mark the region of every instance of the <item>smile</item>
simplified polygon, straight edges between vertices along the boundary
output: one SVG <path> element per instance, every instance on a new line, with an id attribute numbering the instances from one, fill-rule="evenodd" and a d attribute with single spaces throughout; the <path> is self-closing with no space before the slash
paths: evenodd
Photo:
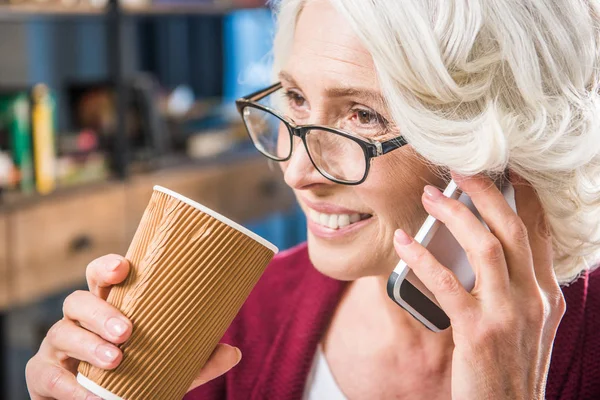
<path id="1" fill-rule="evenodd" d="M 319 212 L 313 209 L 310 209 L 308 215 L 311 221 L 321 226 L 327 227 L 334 230 L 340 229 L 356 223 L 371 217 L 371 214 L 361 214 L 357 213 L 349 214 L 330 214 Z"/>

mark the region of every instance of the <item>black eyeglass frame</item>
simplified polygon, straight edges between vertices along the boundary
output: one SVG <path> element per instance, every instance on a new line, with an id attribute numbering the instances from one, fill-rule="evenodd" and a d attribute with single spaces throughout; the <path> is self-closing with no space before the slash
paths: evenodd
<path id="1" fill-rule="evenodd" d="M 369 172 L 372 159 L 381 156 L 406 145 L 408 143 L 402 135 L 383 142 L 379 142 L 356 134 L 339 129 L 320 125 L 298 125 L 285 116 L 274 110 L 257 102 L 269 95 L 282 88 L 281 82 L 279 82 L 236 100 L 236 106 L 238 111 L 242 117 L 247 132 L 256 148 L 264 155 L 270 159 L 280 162 L 286 161 L 290 159 L 293 153 L 293 137 L 296 136 L 300 138 L 311 161 L 316 170 L 328 179 L 336 183 L 348 185 L 357 185 L 363 183 L 366 179 Z M 342 136 L 357 143 L 363 151 L 366 163 L 365 172 L 361 179 L 357 181 L 346 181 L 335 178 L 318 166 L 313 159 L 310 151 L 306 142 L 306 135 L 312 130 L 321 130 Z M 290 151 L 286 158 L 275 157 L 261 150 L 254 140 L 244 117 L 244 110 L 248 107 L 259 109 L 273 115 L 282 121 L 286 126 L 290 135 Z"/>

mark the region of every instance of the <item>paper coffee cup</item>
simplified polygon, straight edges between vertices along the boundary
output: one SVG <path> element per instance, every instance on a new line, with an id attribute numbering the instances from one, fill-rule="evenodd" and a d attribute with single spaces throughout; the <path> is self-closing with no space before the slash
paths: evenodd
<path id="1" fill-rule="evenodd" d="M 277 250 L 274 245 L 232 221 L 205 207 L 172 191 L 156 186 L 126 256 L 132 266 L 129 275 L 123 283 L 112 288 L 108 300 L 133 322 L 133 333 L 129 340 L 119 346 L 124 354 L 122 362 L 116 369 L 109 371 L 96 368 L 85 362 L 80 363 L 77 380 L 91 392 L 107 400 L 181 400 L 216 346 Z"/>

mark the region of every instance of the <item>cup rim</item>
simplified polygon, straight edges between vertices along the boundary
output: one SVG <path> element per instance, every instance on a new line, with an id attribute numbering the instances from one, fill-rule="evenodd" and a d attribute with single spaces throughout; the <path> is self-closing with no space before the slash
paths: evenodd
<path id="1" fill-rule="evenodd" d="M 223 223 L 237 230 L 271 250 L 275 254 L 277 254 L 279 250 L 275 245 L 248 229 L 226 217 L 207 207 L 178 193 L 156 184 L 153 189 L 175 198 L 209 215 Z"/>
<path id="2" fill-rule="evenodd" d="M 76 380 L 82 386 L 94 394 L 103 398 L 107 400 L 125 400 L 120 397 L 102 387 L 95 382 L 88 378 L 80 372 L 78 372 Z"/>

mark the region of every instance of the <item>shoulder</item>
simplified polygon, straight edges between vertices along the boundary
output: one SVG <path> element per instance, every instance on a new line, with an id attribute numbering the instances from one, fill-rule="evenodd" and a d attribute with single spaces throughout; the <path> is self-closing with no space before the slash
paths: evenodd
<path id="1" fill-rule="evenodd" d="M 600 296 L 600 269 L 597 269 L 589 274 L 589 280 L 586 292 L 585 318 L 584 325 L 582 359 L 582 372 L 581 383 L 583 392 L 581 394 L 587 398 L 600 398 Z"/>
<path id="2" fill-rule="evenodd" d="M 598 367 L 598 379 L 600 383 L 600 334 L 598 334 L 600 331 L 600 268 L 598 268 L 589 274 L 589 281 L 586 290 L 585 319 L 586 333 L 586 337 L 589 342 L 589 348 L 593 351 Z"/>
<path id="3" fill-rule="evenodd" d="M 600 330 L 600 268 L 585 273 L 577 280 L 562 289 L 567 305 L 567 309 L 559 327 L 554 344 L 547 386 L 548 399 L 578 398 L 600 398 L 600 335 L 597 334 Z"/>
<path id="4" fill-rule="evenodd" d="M 307 243 L 305 242 L 296 246 L 278 253 L 273 259 L 267 267 L 263 275 L 260 279 L 251 295 L 258 296 L 269 296 L 288 293 L 298 286 L 294 284 L 303 278 L 312 271 L 313 267 L 309 257 Z"/>
<path id="5" fill-rule="evenodd" d="M 253 312 L 259 308 L 267 318 L 273 318 L 277 319 L 278 314 L 291 300 L 300 289 L 299 283 L 311 275 L 314 269 L 309 258 L 307 244 L 303 243 L 292 248 L 283 251 L 276 255 L 268 266 L 253 290 L 242 308 L 241 312 Z"/>

